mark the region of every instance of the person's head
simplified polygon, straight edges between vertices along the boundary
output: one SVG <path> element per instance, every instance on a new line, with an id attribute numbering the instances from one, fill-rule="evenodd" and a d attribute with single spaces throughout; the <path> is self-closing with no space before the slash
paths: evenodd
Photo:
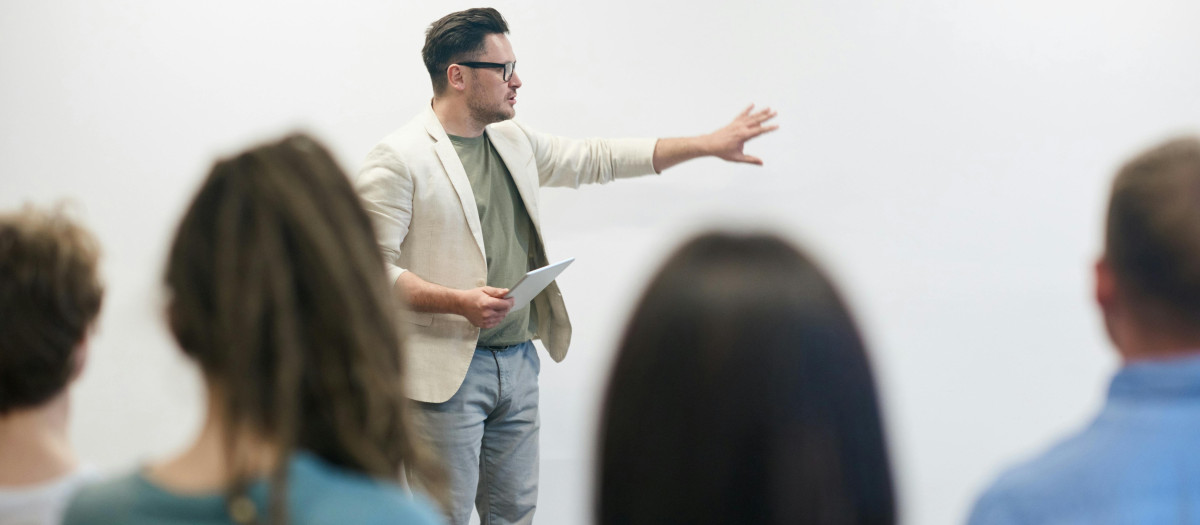
<path id="1" fill-rule="evenodd" d="M 893 523 L 894 506 L 889 464 L 874 383 L 864 346 L 851 316 L 829 280 L 806 256 L 775 236 L 710 233 L 694 238 L 673 254 L 649 284 L 623 336 L 605 398 L 601 426 L 597 512 L 599 524 L 723 523 Z"/>
<path id="2" fill-rule="evenodd" d="M 1170 353 L 1200 349 L 1200 139 L 1190 137 L 1171 140 L 1137 156 L 1122 167 L 1114 179 L 1107 217 L 1104 254 L 1097 266 L 1097 298 L 1105 314 L 1107 325 L 1117 347 L 1127 354 Z"/>
<path id="3" fill-rule="evenodd" d="M 210 392 L 211 406 L 226 432 L 227 467 L 237 477 L 231 492 L 236 493 L 250 473 L 243 456 L 246 443 L 268 443 L 278 454 L 273 489 L 277 497 L 286 485 L 285 460 L 295 448 L 307 450 L 338 466 L 378 477 L 397 478 L 401 464 L 422 472 L 421 450 L 410 429 L 409 410 L 402 383 L 403 348 L 398 315 L 369 220 L 346 176 L 323 146 L 305 135 L 294 135 L 217 162 L 185 213 L 170 249 L 165 277 L 169 295 L 168 315 L 170 327 L 183 351 L 198 363 Z M 283 512 L 279 498 L 272 501 L 272 517 Z"/>
<path id="4" fill-rule="evenodd" d="M 100 310 L 104 291 L 98 275 L 99 246 L 93 236 L 61 211 L 44 211 L 28 206 L 18 212 L 0 214 L 0 418 L 12 412 L 37 408 L 63 393 L 82 365 L 84 344 L 88 332 Z"/>
<path id="5" fill-rule="evenodd" d="M 474 8 L 449 14 L 430 25 L 422 52 L 423 59 L 432 81 L 435 97 L 460 99 L 475 120 L 485 125 L 513 118 L 516 90 L 522 85 L 515 70 L 516 57 L 506 36 L 509 27 L 499 12 L 491 8 Z"/>

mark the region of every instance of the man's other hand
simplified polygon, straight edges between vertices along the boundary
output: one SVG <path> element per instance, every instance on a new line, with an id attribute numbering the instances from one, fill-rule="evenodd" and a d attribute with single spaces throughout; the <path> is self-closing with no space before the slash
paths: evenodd
<path id="1" fill-rule="evenodd" d="M 460 315 L 464 316 L 475 326 L 486 329 L 494 327 L 500 323 L 514 305 L 513 298 L 503 298 L 510 290 L 485 286 L 479 288 L 464 290 L 462 294 Z"/>

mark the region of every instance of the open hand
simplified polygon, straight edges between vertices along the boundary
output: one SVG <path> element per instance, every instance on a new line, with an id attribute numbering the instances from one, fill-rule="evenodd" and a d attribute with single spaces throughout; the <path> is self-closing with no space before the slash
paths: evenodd
<path id="1" fill-rule="evenodd" d="M 762 134 L 778 129 L 778 125 L 764 125 L 776 116 L 777 112 L 768 108 L 753 112 L 754 107 L 752 103 L 728 125 L 705 137 L 709 142 L 710 154 L 731 162 L 738 162 L 762 165 L 762 160 L 756 157 L 744 154 L 743 149 L 745 142 Z"/>

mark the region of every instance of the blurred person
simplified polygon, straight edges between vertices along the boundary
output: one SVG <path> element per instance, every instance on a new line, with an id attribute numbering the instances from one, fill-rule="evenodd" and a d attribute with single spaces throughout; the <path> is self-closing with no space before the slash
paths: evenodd
<path id="1" fill-rule="evenodd" d="M 451 493 L 450 523 L 466 525 L 474 504 L 484 524 L 531 523 L 537 502 L 540 358 L 531 340 L 539 338 L 554 361 L 565 359 L 572 327 L 558 285 L 551 284 L 527 307 L 510 313 L 514 303 L 504 295 L 527 271 L 549 264 L 539 222 L 538 190 L 542 185 L 571 187 L 657 173 L 689 159 L 712 155 L 733 162 L 762 164 L 761 160 L 742 152 L 745 142 L 777 127 L 768 123 L 776 112 L 748 108 L 725 127 L 707 135 L 686 138 L 573 140 L 540 133 L 514 121 L 517 90 L 522 86 L 505 19 L 493 8 L 476 8 L 449 14 L 429 26 L 422 54 L 435 93 L 428 109 L 379 143 L 369 155 L 356 183 L 376 224 L 379 243 L 388 263 L 389 281 L 414 307 L 408 395 L 420 402 L 427 422 L 423 429 L 433 437 L 449 466 Z"/>
<path id="2" fill-rule="evenodd" d="M 369 222 L 346 176 L 323 147 L 307 136 L 297 134 L 217 162 L 183 217 L 170 249 L 165 276 L 168 324 L 182 351 L 199 365 L 208 395 L 207 415 L 193 444 L 178 456 L 80 491 L 66 512 L 66 525 L 143 524 L 285 524 L 429 524 L 438 522 L 435 511 L 423 497 L 411 498 L 398 484 L 402 468 L 419 470 L 436 480 L 436 470 L 411 431 L 410 408 L 402 390 L 402 335 L 396 328 L 396 302 L 381 284 L 386 277 Z"/>
<path id="3" fill-rule="evenodd" d="M 708 233 L 692 239 L 675 252 L 652 280 L 636 308 L 620 344 L 603 403 L 599 444 L 596 517 L 599 525 L 670 524 L 894 524 L 895 506 L 886 442 L 870 362 L 854 320 L 827 276 L 805 255 L 775 236 Z"/>
<path id="4" fill-rule="evenodd" d="M 86 358 L 89 333 L 101 308 L 104 291 L 98 272 L 99 248 L 94 236 L 61 211 L 46 211 L 27 206 L 18 212 L 0 214 L 0 525 L 46 525 L 58 523 L 70 495 L 94 475 L 90 466 L 81 466 L 68 439 L 69 387 L 82 370 Z"/>
<path id="5" fill-rule="evenodd" d="M 1120 169 L 1113 182 L 1107 215 L 1104 252 L 1095 266 L 1095 294 L 1108 334 L 1123 362 L 1109 385 L 1106 404 L 1092 422 L 1038 456 L 1004 472 L 980 497 L 968 519 L 971 525 L 1030 524 L 1200 524 L 1200 376 L 1200 138 L 1172 139 L 1137 156 Z"/>

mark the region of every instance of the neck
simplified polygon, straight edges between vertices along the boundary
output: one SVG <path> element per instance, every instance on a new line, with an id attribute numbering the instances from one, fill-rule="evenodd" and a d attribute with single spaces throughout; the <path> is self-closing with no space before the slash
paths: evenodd
<path id="1" fill-rule="evenodd" d="M 185 451 L 173 458 L 149 467 L 146 472 L 147 477 L 167 488 L 180 493 L 205 493 L 221 491 L 233 482 L 235 474 L 229 470 L 226 436 L 227 423 L 222 415 L 214 398 L 210 395 L 205 421 L 197 438 Z M 254 436 L 247 435 L 236 438 L 243 451 L 246 473 L 254 477 L 267 475 L 276 464 L 275 448 L 265 441 Z"/>
<path id="2" fill-rule="evenodd" d="M 1187 357 L 1200 356 L 1200 345 L 1187 347 L 1151 348 L 1121 348 L 1119 351 L 1124 364 L 1129 364 L 1153 361 L 1162 361 Z"/>
<path id="3" fill-rule="evenodd" d="M 69 410 L 69 397 L 65 391 L 40 407 L 14 412 L 0 418 L 0 486 L 22 486 L 48 482 L 69 473 L 77 467 L 77 460 L 71 448 L 67 433 Z"/>
<path id="4" fill-rule="evenodd" d="M 1125 364 L 1148 361 L 1166 360 L 1189 356 L 1200 355 L 1200 342 L 1194 337 L 1186 337 L 1178 335 L 1167 328 L 1160 326 L 1147 326 L 1140 323 L 1127 321 L 1114 336 L 1114 341 Z"/>
<path id="5" fill-rule="evenodd" d="M 433 98 L 432 108 L 447 134 L 463 137 L 472 138 L 481 136 L 484 131 L 485 125 L 472 117 L 469 109 L 461 97 L 445 96 Z"/>

